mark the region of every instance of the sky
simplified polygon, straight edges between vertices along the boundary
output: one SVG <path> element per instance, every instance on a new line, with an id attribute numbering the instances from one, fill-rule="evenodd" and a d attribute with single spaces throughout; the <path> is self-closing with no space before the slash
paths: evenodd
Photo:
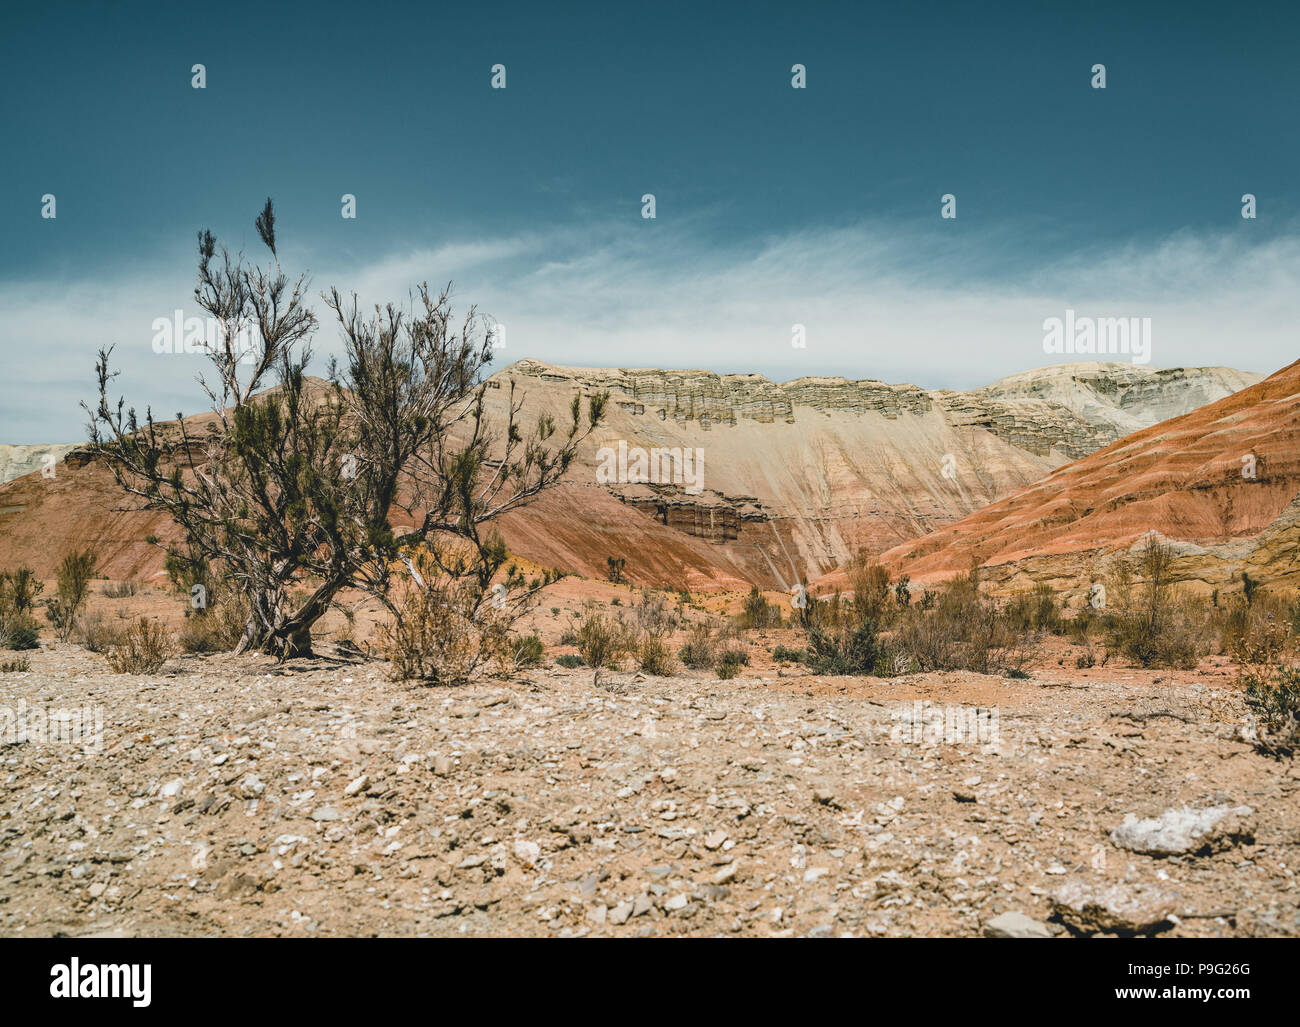
<path id="1" fill-rule="evenodd" d="M 34 444 L 82 439 L 97 348 L 111 344 L 127 401 L 167 415 L 202 411 L 201 355 L 154 353 L 155 319 L 194 314 L 195 232 L 210 227 L 222 244 L 264 260 L 252 221 L 268 195 L 275 199 L 282 264 L 369 302 L 405 301 L 415 284 L 454 282 L 458 309 L 474 303 L 506 328 L 498 366 L 524 357 L 577 366 L 686 367 L 787 378 L 821 374 L 967 389 L 1019 371 L 1086 356 L 1045 351 L 1046 318 L 1150 317 L 1150 366 L 1226 365 L 1267 374 L 1295 359 L 1300 309 L 1299 7 L 1287 4 L 809 3 L 325 3 L 57 3 L 10 8 L 0 40 L 0 120 L 7 143 L 0 173 L 0 442 Z M 339 336 L 325 318 L 313 345 L 322 369 Z M 342 217 L 344 193 L 355 197 L 355 218 Z M 492 88 L 494 65 L 505 66 L 505 88 Z M 1242 218 L 1244 195 L 1255 196 L 1255 218 Z M 193 65 L 204 65 L 205 88 L 193 88 Z M 803 65 L 805 88 L 792 88 L 793 65 Z M 954 196 L 956 218 L 943 218 L 943 196 Z"/>

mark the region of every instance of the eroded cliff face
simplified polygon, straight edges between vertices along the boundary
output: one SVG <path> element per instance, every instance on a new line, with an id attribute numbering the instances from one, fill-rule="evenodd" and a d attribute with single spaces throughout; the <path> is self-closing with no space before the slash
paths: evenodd
<path id="1" fill-rule="evenodd" d="M 938 580 L 979 565 L 983 584 L 995 595 L 1023 591 L 1042 581 L 1082 602 L 1091 582 L 1104 580 L 1119 560 L 1130 559 L 1151 533 L 1171 543 L 1175 553 L 1174 579 L 1194 593 L 1239 591 L 1243 572 L 1257 582 L 1286 590 L 1300 585 L 1300 361 L 1225 398 L 1134 433 L 954 523 L 885 552 L 884 563 L 919 582 Z M 1197 385 L 1167 373 L 1167 379 L 1190 391 Z M 824 580 L 833 588 L 835 572 Z"/>
<path id="2" fill-rule="evenodd" d="M 1068 461 L 1115 441 L 1135 422 L 1230 392 L 1250 376 L 1219 368 L 1158 371 L 1126 364 L 1078 365 L 1033 371 L 967 393 L 816 376 L 777 384 L 759 375 L 682 371 L 561 368 L 526 359 L 501 370 L 490 381 L 486 401 L 494 424 L 502 422 L 515 384 L 525 425 L 547 414 L 564 430 L 573 394 L 610 391 L 609 415 L 556 491 L 503 518 L 499 528 L 512 551 L 544 565 L 600 578 L 609 556 L 625 558 L 627 579 L 635 583 L 713 588 L 786 588 L 829 572 L 860 549 L 879 554 L 966 516 L 1038 480 Z M 69 453 L 53 482 L 29 474 L 0 488 L 0 548 L 47 576 L 66 549 L 95 541 L 112 577 L 147 577 L 162 569 L 158 551 L 142 541 L 150 534 L 168 537 L 172 527 L 160 514 L 123 511 L 122 493 L 83 448 Z M 697 481 L 600 474 L 609 451 L 619 446 L 692 455 Z M 210 415 L 185 419 L 188 435 L 200 438 L 212 427 Z"/>
<path id="3" fill-rule="evenodd" d="M 560 415 L 574 392 L 610 391 L 610 416 L 572 478 L 579 485 L 597 481 L 598 452 L 619 446 L 698 452 L 703 466 L 702 488 L 694 493 L 672 479 L 605 478 L 599 486 L 642 515 L 674 531 L 726 548 L 748 579 L 768 587 L 781 587 L 825 573 L 860 548 L 878 553 L 988 505 L 1067 462 L 1114 442 L 1138 424 L 1151 425 L 1171 409 L 1182 413 L 1208 398 L 1219 399 L 1259 377 L 1222 368 L 1158 370 L 1126 364 L 1084 364 L 1030 371 L 968 393 L 829 377 L 807 377 L 777 384 L 759 375 L 684 371 L 564 368 L 524 359 L 493 376 L 501 385 L 512 379 L 534 405 Z"/>

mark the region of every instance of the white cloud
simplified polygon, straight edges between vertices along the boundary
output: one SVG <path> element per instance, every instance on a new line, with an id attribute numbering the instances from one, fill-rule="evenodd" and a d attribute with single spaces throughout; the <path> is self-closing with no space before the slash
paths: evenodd
<path id="1" fill-rule="evenodd" d="M 1026 242 L 1009 229 L 999 236 L 934 231 L 907 236 L 866 224 L 719 245 L 699 223 L 683 229 L 665 222 L 591 225 L 549 233 L 447 243 L 434 249 L 404 249 L 367 264 L 346 264 L 312 254 L 313 287 L 357 291 L 364 305 L 404 298 L 420 280 L 435 286 L 454 278 L 460 303 L 473 302 L 507 326 L 506 362 L 527 356 L 558 364 L 679 367 L 758 372 L 783 378 L 807 374 L 830 374 L 966 388 L 1053 361 L 1042 349 L 1042 321 L 1072 307 L 1081 315 L 1152 317 L 1153 366 L 1221 364 L 1267 373 L 1295 359 L 1295 329 L 1300 319 L 1300 234 L 1253 244 L 1249 230 L 1209 237 L 1183 233 L 1153 244 L 1089 250 L 1008 278 L 1003 257 L 1022 252 Z M 192 305 L 193 279 L 186 256 L 158 271 L 70 282 L 0 284 L 4 353 L 21 355 L 0 383 L 0 441 L 48 442 L 80 437 L 84 420 L 76 403 L 91 396 L 94 350 L 114 341 L 123 392 L 160 413 L 199 410 L 201 396 L 192 382 L 202 358 L 154 355 L 149 346 L 152 319 Z M 337 333 L 325 319 L 314 348 L 322 358 L 337 347 Z M 790 348 L 791 325 L 807 328 L 807 349 Z"/>

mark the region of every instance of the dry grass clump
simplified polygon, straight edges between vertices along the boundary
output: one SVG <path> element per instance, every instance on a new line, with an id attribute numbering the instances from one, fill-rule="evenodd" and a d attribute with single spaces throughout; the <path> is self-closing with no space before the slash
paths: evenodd
<path id="1" fill-rule="evenodd" d="M 173 641 L 163 625 L 142 617 L 123 632 L 117 642 L 109 647 L 106 654 L 107 662 L 114 672 L 142 674 L 157 672 L 174 652 Z"/>
<path id="2" fill-rule="evenodd" d="M 1209 613 L 1207 605 L 1185 595 L 1175 584 L 1173 578 L 1174 552 L 1169 545 L 1151 536 L 1137 555 L 1135 568 L 1127 560 L 1118 566 L 1107 587 L 1103 627 L 1107 634 L 1109 648 L 1144 667 L 1163 667 L 1192 670 L 1209 651 Z"/>

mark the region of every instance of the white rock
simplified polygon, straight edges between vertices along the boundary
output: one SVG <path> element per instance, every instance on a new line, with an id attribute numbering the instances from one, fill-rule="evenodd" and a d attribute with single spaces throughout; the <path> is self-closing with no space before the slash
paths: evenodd
<path id="1" fill-rule="evenodd" d="M 987 923 L 984 929 L 985 936 L 991 938 L 1052 938 L 1052 933 L 1047 926 L 1019 912 L 1008 912 L 997 916 Z"/>
<path id="2" fill-rule="evenodd" d="M 1123 822 L 1111 832 L 1110 839 L 1116 846 L 1135 852 L 1156 856 L 1221 851 L 1241 842 L 1254 842 L 1253 808 L 1225 804 L 1207 808 L 1180 807 L 1171 809 L 1154 818 L 1138 818 L 1133 812 L 1126 815 Z"/>
<path id="3" fill-rule="evenodd" d="M 367 774 L 363 774 L 348 784 L 344 790 L 344 795 L 349 797 L 357 794 L 367 787 L 370 779 Z"/>

